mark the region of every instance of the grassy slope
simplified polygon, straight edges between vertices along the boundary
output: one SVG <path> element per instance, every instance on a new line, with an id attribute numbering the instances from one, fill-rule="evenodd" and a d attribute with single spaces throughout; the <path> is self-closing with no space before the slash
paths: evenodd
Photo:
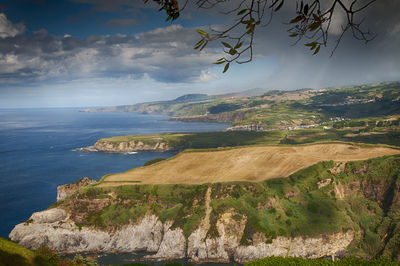
<path id="1" fill-rule="evenodd" d="M 97 262 L 90 258 L 85 258 L 81 255 L 77 255 L 72 259 L 66 258 L 62 258 L 55 252 L 45 247 L 43 247 L 36 251 L 32 251 L 21 246 L 11 241 L 4 238 L 0 237 L 0 266 L 62 266 L 98 266 Z"/>
<path id="2" fill-rule="evenodd" d="M 241 131 L 231 132 L 182 133 L 172 133 L 141 135 L 118 136 L 109 138 L 105 138 L 98 140 L 101 142 L 107 142 L 117 147 L 121 142 L 138 141 L 154 146 L 158 142 L 167 143 L 169 147 L 173 147 L 179 150 L 188 149 L 211 149 L 221 147 L 231 147 L 261 145 L 290 144 L 296 144 L 317 143 L 333 141 L 339 141 L 378 144 L 385 144 L 395 146 L 400 146 L 400 115 L 391 115 L 393 116 L 375 117 L 368 117 L 349 121 L 331 122 L 324 125 L 329 129 L 325 129 L 321 126 L 316 128 L 293 130 L 289 131 L 283 130 L 277 130 L 265 132 L 245 132 Z"/>
<path id="3" fill-rule="evenodd" d="M 105 138 L 98 140 L 101 142 L 107 142 L 117 146 L 120 142 L 140 141 L 145 144 L 154 145 L 158 142 L 166 142 L 171 147 L 178 149 L 199 149 L 240 146 L 264 144 L 278 144 L 286 133 L 282 131 L 275 131 L 273 132 L 217 132 L 195 133 L 167 133 L 161 134 L 139 135 L 117 136 L 109 138 Z"/>
<path id="4" fill-rule="evenodd" d="M 293 174 L 287 178 L 278 178 L 256 183 L 242 182 L 231 182 L 197 185 L 135 185 L 104 188 L 91 185 L 60 205 L 78 215 L 84 214 L 83 218 L 78 222 L 88 226 L 96 226 L 102 228 L 113 228 L 134 221 L 149 212 L 157 214 L 163 221 L 170 219 L 174 221 L 174 226 L 182 227 L 187 237 L 197 227 L 204 215 L 204 199 L 207 188 L 212 187 L 212 200 L 211 227 L 208 233 L 210 238 L 217 234 L 215 223 L 219 216 L 228 210 L 237 213 L 239 219 L 244 214 L 247 218 L 246 230 L 241 242 L 245 246 L 251 243 L 252 236 L 255 231 L 263 232 L 268 242 L 277 236 L 315 236 L 321 234 L 352 230 L 356 231 L 356 238 L 348 250 L 351 254 L 364 257 L 371 257 L 383 255 L 399 260 L 400 234 L 400 196 L 398 188 L 400 184 L 400 156 L 387 156 L 364 161 L 348 162 L 340 171 L 333 161 L 321 162 Z M 101 210 L 88 212 L 85 200 L 97 199 L 110 199 L 109 205 Z M 317 182 L 330 178 L 333 179 L 331 183 L 319 190 Z"/>
<path id="5" fill-rule="evenodd" d="M 292 258 L 270 257 L 268 258 L 260 259 L 247 263 L 246 266 L 275 266 L 279 265 L 296 266 L 307 266 L 311 265 L 326 266 L 383 266 L 381 265 L 390 266 L 395 266 L 400 265 L 400 263 L 391 260 L 387 258 L 382 258 L 370 260 L 365 260 L 358 258 L 346 258 L 338 260 L 333 261 L 326 259 L 314 259 Z"/>
<path id="6" fill-rule="evenodd" d="M 273 178 L 281 177 L 285 177 L 299 170 L 312 165 L 320 161 L 329 160 L 339 161 L 362 160 L 379 156 L 395 154 L 400 153 L 400 150 L 381 147 L 360 146 L 336 143 L 320 144 L 293 146 L 260 146 L 228 149 L 213 151 L 204 151 L 184 152 L 170 159 L 146 167 L 136 168 L 123 173 L 109 175 L 102 180 L 101 186 L 119 185 L 125 182 L 130 182 L 134 181 L 149 184 L 172 184 L 179 183 L 194 184 L 237 181 L 260 181 Z"/>
<path id="7" fill-rule="evenodd" d="M 29 250 L 15 243 L 0 237 L 0 266 L 31 266 L 29 265 L 37 266 L 50 266 L 57 265 L 56 261 L 57 262 L 61 261 L 57 256 L 57 260 L 55 260 L 55 254 L 50 251 L 46 251 L 43 248 L 41 251 L 37 252 Z M 65 263 L 64 265 L 73 265 L 72 263 L 70 264 Z M 45 251 L 48 254 L 44 254 Z"/>
<path id="8" fill-rule="evenodd" d="M 380 116 L 396 114 L 400 114 L 400 105 L 398 100 L 400 96 L 400 81 L 391 83 L 385 83 L 315 90 L 279 91 L 272 91 L 260 96 L 247 97 L 243 96 L 229 96 L 210 97 L 205 101 L 188 101 L 184 102 L 175 100 L 169 101 L 138 104 L 130 106 L 106 108 L 105 111 L 132 111 L 146 113 L 156 113 L 179 117 L 194 118 L 188 120 L 231 122 L 235 125 L 244 125 L 255 124 L 262 125 L 268 128 L 284 128 L 288 126 L 310 125 L 311 124 L 329 122 L 329 118 L 340 116 L 353 119 L 362 118 L 370 116 Z M 352 102 L 348 105 L 342 105 L 346 102 Z M 365 101 L 372 100 L 372 102 Z"/>

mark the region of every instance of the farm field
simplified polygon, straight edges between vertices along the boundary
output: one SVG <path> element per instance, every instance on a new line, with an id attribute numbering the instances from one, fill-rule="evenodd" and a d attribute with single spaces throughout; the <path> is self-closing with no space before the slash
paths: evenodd
<path id="1" fill-rule="evenodd" d="M 202 151 L 191 151 L 183 152 L 172 158 L 149 166 L 132 169 L 126 172 L 105 176 L 100 182 L 99 186 L 112 186 L 136 183 L 145 184 L 172 184 L 176 183 L 195 184 L 237 181 L 248 181 L 257 182 L 269 179 L 288 176 L 293 173 L 322 161 L 347 161 L 364 160 L 376 157 L 399 154 L 400 150 L 385 147 L 363 146 L 335 143 L 291 146 L 264 146 Z"/>

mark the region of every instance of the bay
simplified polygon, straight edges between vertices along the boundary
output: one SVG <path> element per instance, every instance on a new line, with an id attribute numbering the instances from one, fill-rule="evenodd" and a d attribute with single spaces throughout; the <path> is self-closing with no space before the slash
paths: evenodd
<path id="1" fill-rule="evenodd" d="M 56 201 L 56 188 L 60 185 L 73 182 L 87 176 L 97 180 L 106 174 L 120 172 L 143 165 L 146 161 L 159 157 L 167 158 L 173 156 L 172 152 L 159 153 L 155 152 L 141 152 L 134 154 L 89 153 L 73 151 L 77 148 L 92 145 L 100 138 L 120 135 L 160 133 L 167 132 L 203 132 L 220 131 L 226 128 L 230 124 L 214 123 L 191 123 L 175 121 L 168 121 L 166 116 L 158 115 L 146 115 L 134 113 L 85 113 L 76 108 L 39 108 L 37 109 L 0 109 L 0 236 L 7 238 L 9 233 L 15 225 L 27 220 L 33 212 L 43 210 Z"/>

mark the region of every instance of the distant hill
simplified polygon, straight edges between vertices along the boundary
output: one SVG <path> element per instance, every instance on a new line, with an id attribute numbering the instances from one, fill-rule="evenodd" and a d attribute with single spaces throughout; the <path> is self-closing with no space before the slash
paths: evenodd
<path id="1" fill-rule="evenodd" d="M 391 115 L 400 114 L 400 82 L 393 82 L 323 89 L 318 89 L 277 90 L 254 89 L 238 92 L 219 95 L 193 94 L 184 95 L 172 100 L 142 103 L 131 105 L 82 110 L 86 112 L 137 112 L 145 114 L 162 114 L 170 116 L 172 120 L 192 122 L 223 122 L 230 123 L 238 129 L 245 129 L 253 125 L 258 125 L 250 128 L 261 128 L 270 130 L 277 129 L 284 129 L 304 127 L 311 127 L 335 120 L 356 119 L 373 116 L 379 117 Z"/>
<path id="2" fill-rule="evenodd" d="M 188 94 L 181 96 L 171 101 L 179 103 L 188 102 L 192 102 L 203 101 L 211 99 L 213 97 L 206 95 L 208 94 Z"/>

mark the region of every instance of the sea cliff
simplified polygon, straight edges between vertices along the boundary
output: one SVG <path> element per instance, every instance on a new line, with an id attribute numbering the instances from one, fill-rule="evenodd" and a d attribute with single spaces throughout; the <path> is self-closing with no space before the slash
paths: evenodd
<path id="1" fill-rule="evenodd" d="M 365 258 L 371 258 L 383 255 L 400 261 L 398 249 L 400 194 L 400 156 L 394 155 L 367 160 L 342 163 L 330 161 L 316 164 L 284 178 L 278 178 L 257 182 L 231 182 L 193 185 L 177 184 L 154 185 L 148 184 L 137 184 L 110 186 L 104 179 L 96 184 L 85 185 L 81 181 L 72 186 L 63 186 L 74 189 L 59 189 L 58 198 L 63 198 L 44 211 L 35 213 L 25 222 L 15 226 L 8 237 L 26 248 L 35 249 L 45 246 L 64 253 L 99 252 L 129 253 L 144 251 L 149 253 L 147 258 L 166 260 L 186 258 L 195 263 L 206 262 L 234 262 L 243 263 L 268 256 L 291 256 L 309 258 L 354 255 Z"/>
<path id="2" fill-rule="evenodd" d="M 245 263 L 252 260 L 269 256 L 289 256 L 309 258 L 317 258 L 336 255 L 345 251 L 354 238 L 354 233 L 351 231 L 320 235 L 315 237 L 278 237 L 267 243 L 264 235 L 256 233 L 252 245 L 241 245 L 240 241 L 243 236 L 247 220 L 247 216 L 235 217 L 239 215 L 232 210 L 222 213 L 216 222 L 217 236 L 212 237 L 208 233 L 210 228 L 211 198 L 211 188 L 207 188 L 205 201 L 206 215 L 197 228 L 186 238 L 184 232 L 181 228 L 172 226 L 174 222 L 170 219 L 163 222 L 155 214 L 147 214 L 137 221 L 113 230 L 102 230 L 92 227 L 81 226 L 73 221 L 69 212 L 61 208 L 56 207 L 45 211 L 34 213 L 27 222 L 17 225 L 10 234 L 10 239 L 29 249 L 37 249 L 45 245 L 54 250 L 66 253 L 105 252 L 127 253 L 131 252 L 144 251 L 151 253 L 147 258 L 167 260 L 187 258 L 194 263 L 209 262 L 215 262 L 226 263 L 232 260 L 239 263 Z"/>
<path id="3" fill-rule="evenodd" d="M 168 151 L 175 150 L 175 147 L 170 147 L 166 141 L 159 140 L 155 142 L 149 143 L 139 140 L 124 141 L 118 142 L 110 141 L 106 139 L 100 139 L 92 146 L 84 147 L 77 150 L 85 152 L 111 152 L 124 153 L 128 152 L 147 151 L 163 152 Z"/>

